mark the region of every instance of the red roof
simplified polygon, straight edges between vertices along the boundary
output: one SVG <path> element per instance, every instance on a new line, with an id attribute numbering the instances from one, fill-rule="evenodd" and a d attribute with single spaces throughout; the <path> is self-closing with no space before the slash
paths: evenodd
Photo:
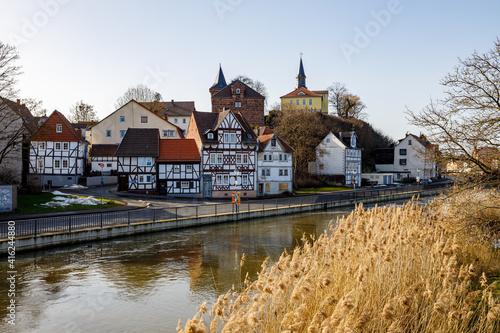
<path id="1" fill-rule="evenodd" d="M 197 161 L 195 162 L 201 161 L 200 155 L 195 141 L 194 139 L 161 139 L 159 147 L 159 156 L 156 160 L 160 162 L 173 161 Z"/>
<path id="2" fill-rule="evenodd" d="M 294 153 L 295 151 L 291 146 L 279 137 L 273 133 L 274 134 L 267 134 L 259 136 L 258 138 L 263 148 L 267 147 L 267 146 L 269 142 L 272 138 L 274 136 L 276 137 L 282 146 L 285 152 L 290 153 Z"/>
<path id="3" fill-rule="evenodd" d="M 303 87 L 301 87 L 283 96 L 281 96 L 281 98 L 292 97 L 303 97 L 307 96 L 312 97 L 319 97 L 323 96 L 319 94 L 309 90 Z"/>
<path id="4" fill-rule="evenodd" d="M 29 141 L 42 141 L 65 142 L 80 142 L 85 141 L 63 114 L 56 110 L 48 118 L 45 122 L 29 139 Z M 58 124 L 62 125 L 62 129 L 60 133 L 56 131 Z"/>

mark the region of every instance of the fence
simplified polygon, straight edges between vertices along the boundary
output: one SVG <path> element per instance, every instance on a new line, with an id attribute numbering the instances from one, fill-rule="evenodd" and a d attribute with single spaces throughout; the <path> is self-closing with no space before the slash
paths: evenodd
<path id="1" fill-rule="evenodd" d="M 417 192 L 430 189 L 441 188 L 445 185 L 435 184 L 431 185 L 410 186 L 372 190 L 365 190 L 354 192 L 344 192 L 320 195 L 314 195 L 290 197 L 273 199 L 251 200 L 243 201 L 238 205 L 230 203 L 186 206 L 157 209 L 144 209 L 129 211 L 83 214 L 25 220 L 16 220 L 15 225 L 16 238 L 35 236 L 51 233 L 62 233 L 90 229 L 104 228 L 115 226 L 124 226 L 134 224 L 184 219 L 235 213 L 241 213 L 259 210 L 267 210 L 288 207 L 302 206 L 347 200 L 352 200 L 397 194 Z M 8 221 L 0 222 L 0 240 L 8 238 Z"/>

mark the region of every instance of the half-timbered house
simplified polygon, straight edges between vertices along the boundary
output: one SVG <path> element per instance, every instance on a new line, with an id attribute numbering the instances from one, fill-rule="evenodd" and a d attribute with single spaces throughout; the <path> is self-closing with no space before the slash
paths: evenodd
<path id="1" fill-rule="evenodd" d="M 204 197 L 231 197 L 232 191 L 239 191 L 243 197 L 257 197 L 257 191 L 256 187 L 257 179 L 256 166 L 258 145 L 257 138 L 242 115 L 229 110 L 225 110 L 219 113 L 193 112 L 188 130 L 187 137 L 195 140 L 202 159 L 201 163 L 202 191 Z"/>
<path id="2" fill-rule="evenodd" d="M 266 195 L 276 195 L 293 191 L 293 155 L 295 151 L 284 140 L 279 137 L 268 127 L 261 127 L 257 133 L 260 145 L 260 149 L 258 153 L 258 192 L 259 196 Z"/>
<path id="3" fill-rule="evenodd" d="M 124 191 L 151 194 L 156 193 L 157 186 L 156 177 L 156 161 L 159 155 L 159 131 L 155 128 L 129 128 L 123 138 L 114 156 L 118 157 L 118 191 Z"/>
<path id="4" fill-rule="evenodd" d="M 37 180 L 44 184 L 50 184 L 53 186 L 61 186 L 77 184 L 80 177 L 83 176 L 87 158 L 87 147 L 88 143 L 75 129 L 62 113 L 54 111 L 45 122 L 28 140 L 30 145 L 29 168 L 30 177 L 32 181 Z"/>
<path id="5" fill-rule="evenodd" d="M 167 140 L 161 139 L 159 142 L 159 157 L 157 158 L 158 180 L 158 193 L 161 195 L 168 195 L 182 197 L 200 197 L 200 157 L 195 140 L 191 139 Z"/>

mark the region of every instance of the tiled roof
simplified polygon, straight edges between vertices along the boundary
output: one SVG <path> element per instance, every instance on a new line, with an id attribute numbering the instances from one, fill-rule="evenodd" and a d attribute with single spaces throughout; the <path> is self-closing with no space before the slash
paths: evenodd
<path id="1" fill-rule="evenodd" d="M 267 147 L 267 146 L 269 142 L 272 138 L 274 135 L 278 139 L 283 148 L 285 152 L 290 153 L 294 153 L 295 151 L 292 147 L 287 144 L 289 143 L 287 143 L 279 137 L 273 133 L 271 134 L 267 134 L 259 136 L 258 138 L 263 148 Z"/>
<path id="2" fill-rule="evenodd" d="M 351 137 L 354 132 L 353 131 L 347 132 L 332 132 L 334 131 L 330 132 L 335 136 L 344 144 L 348 147 L 351 147 Z M 356 141 L 356 147 L 354 148 L 360 148 Z"/>
<path id="3" fill-rule="evenodd" d="M 63 114 L 56 110 L 48 118 L 45 122 L 29 139 L 29 141 L 42 141 L 65 142 L 81 142 L 85 141 Z M 62 125 L 62 132 L 56 132 L 57 123 Z"/>
<path id="4" fill-rule="evenodd" d="M 159 156 L 159 134 L 158 129 L 154 128 L 129 128 L 126 133 L 121 142 L 114 156 L 151 156 L 155 157 Z"/>
<path id="5" fill-rule="evenodd" d="M 191 116 L 191 114 L 195 109 L 195 101 L 176 101 L 172 100 L 169 102 L 147 102 L 141 103 L 146 107 L 156 113 L 161 117 L 170 116 Z"/>
<path id="6" fill-rule="evenodd" d="M 301 97 L 305 96 L 314 97 L 319 97 L 323 96 L 319 94 L 309 90 L 303 87 L 301 87 L 285 95 L 281 96 L 281 98 L 294 97 Z M 304 93 L 302 94 L 298 95 L 300 94 L 298 93 Z"/>
<path id="7" fill-rule="evenodd" d="M 266 135 L 270 134 L 274 134 L 274 132 L 270 127 L 266 126 L 261 126 L 255 129 L 254 128 L 254 133 L 258 136 Z"/>
<path id="8" fill-rule="evenodd" d="M 199 161 L 201 160 L 199 152 L 196 143 L 194 139 L 159 139 L 159 156 L 156 161 Z"/>
<path id="9" fill-rule="evenodd" d="M 119 145 L 117 144 L 95 144 L 91 147 L 89 155 L 92 157 L 101 157 L 114 156 L 115 153 Z"/>
<path id="10" fill-rule="evenodd" d="M 246 98 L 265 99 L 266 98 L 252 88 L 241 81 L 239 80 L 235 80 L 218 92 L 211 97 L 214 98 L 232 98 L 232 89 L 231 89 L 236 83 L 240 83 L 244 88 L 244 98 Z"/>

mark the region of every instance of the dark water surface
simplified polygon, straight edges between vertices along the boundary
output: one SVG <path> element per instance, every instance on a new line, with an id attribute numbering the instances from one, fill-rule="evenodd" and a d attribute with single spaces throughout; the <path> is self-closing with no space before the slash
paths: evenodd
<path id="1" fill-rule="evenodd" d="M 0 262 L 0 332 L 46 333 L 73 332 L 174 332 L 180 318 L 183 324 L 196 313 L 196 308 L 206 300 L 210 306 L 218 296 L 244 280 L 246 272 L 254 278 L 266 256 L 275 262 L 286 247 L 289 252 L 301 242 L 302 234 L 319 235 L 326 230 L 330 221 L 349 213 L 350 209 L 321 212 L 271 218 L 149 234 L 28 253 L 16 254 L 16 326 L 7 324 L 9 294 L 7 254 Z M 243 252 L 247 258 L 240 273 L 240 262 Z"/>

